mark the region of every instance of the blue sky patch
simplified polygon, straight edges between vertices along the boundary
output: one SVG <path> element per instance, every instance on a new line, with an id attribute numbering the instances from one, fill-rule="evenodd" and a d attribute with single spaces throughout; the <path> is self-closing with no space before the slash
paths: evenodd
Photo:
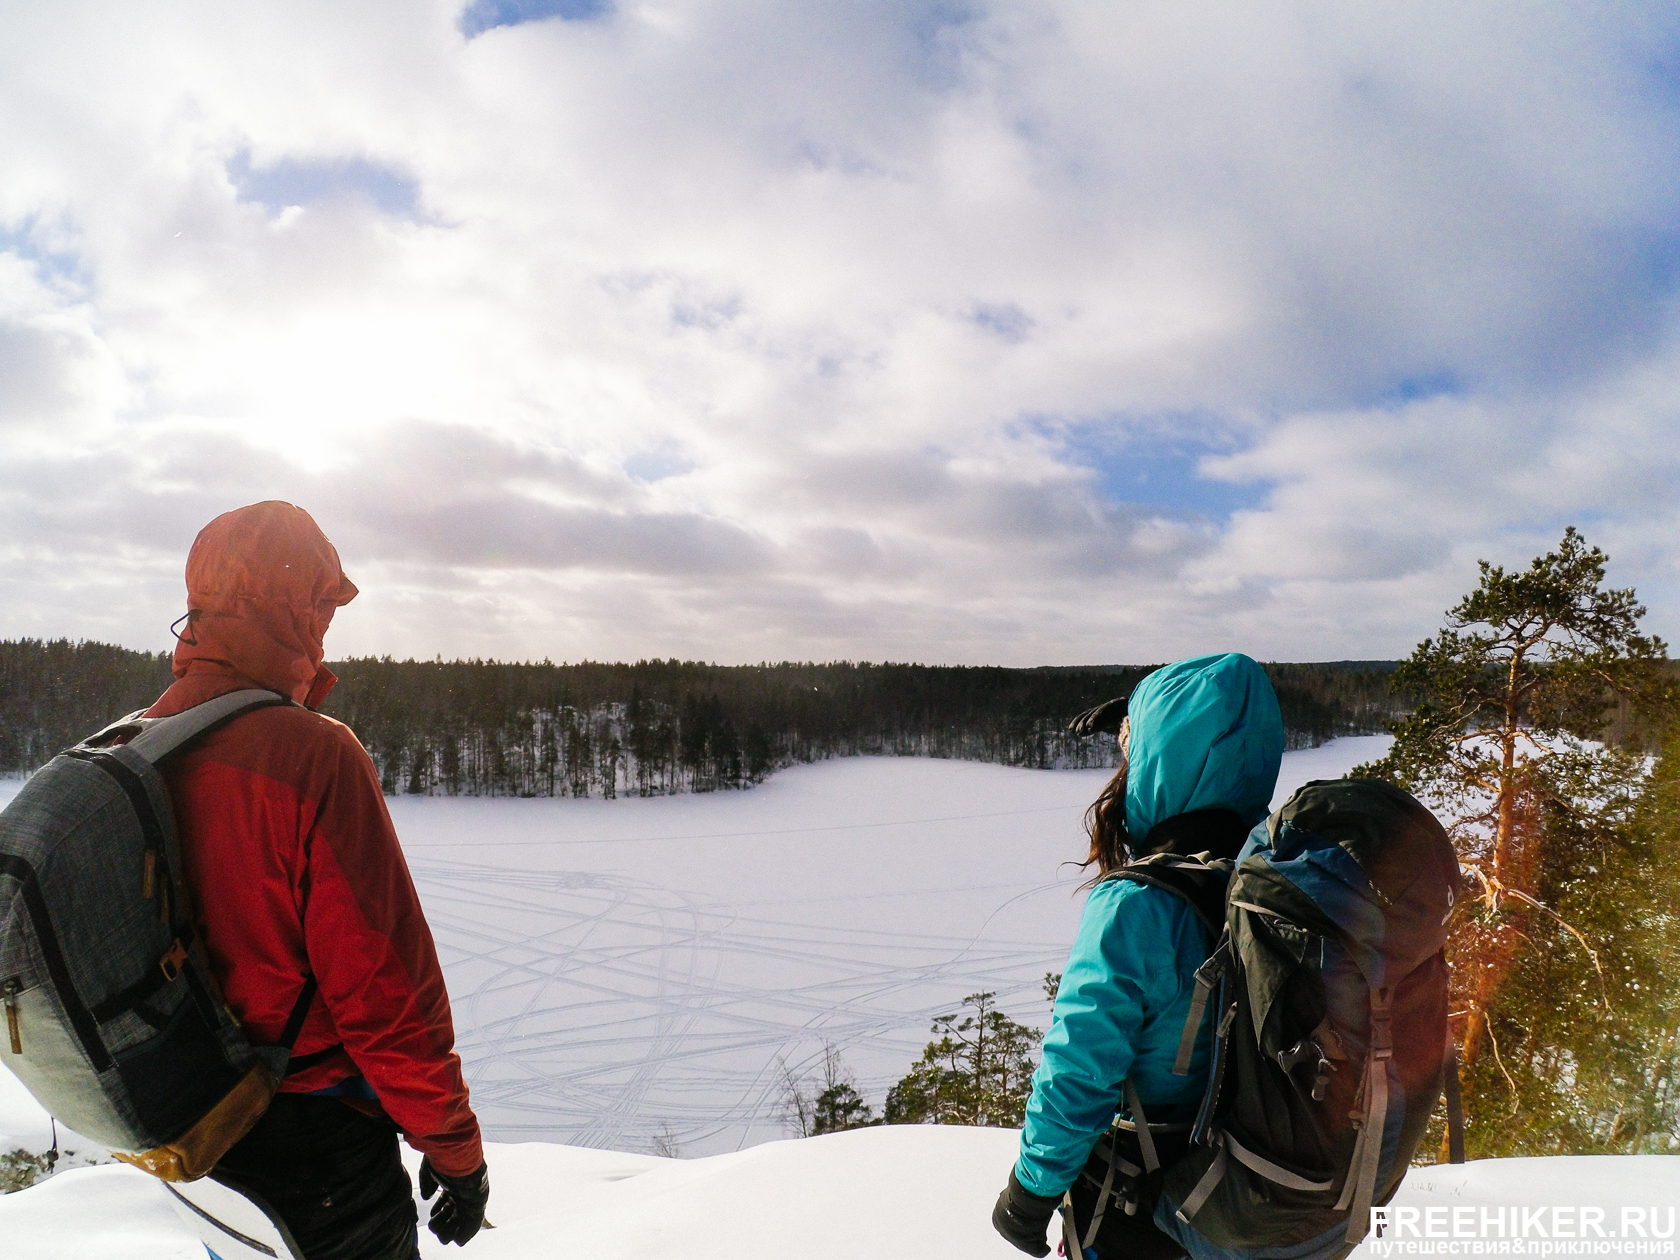
<path id="1" fill-rule="evenodd" d="M 1068 462 L 1095 472 L 1104 495 L 1116 502 L 1157 508 L 1226 522 L 1235 511 L 1262 507 L 1271 488 L 1264 482 L 1225 482 L 1200 475 L 1197 467 L 1204 456 L 1232 453 L 1235 443 L 1208 441 L 1191 434 L 1177 435 L 1127 433 L 1109 426 L 1075 426 L 1059 432 Z"/>
<path id="2" fill-rule="evenodd" d="M 622 466 L 629 476 L 645 483 L 650 483 L 692 472 L 696 464 L 675 450 L 670 448 L 658 448 L 636 453 L 625 459 Z"/>
<path id="3" fill-rule="evenodd" d="M 249 151 L 241 151 L 225 167 L 241 201 L 261 203 L 273 213 L 293 205 L 304 206 L 346 197 L 364 197 L 385 214 L 411 219 L 416 218 L 420 183 L 395 169 L 358 157 L 327 159 L 302 159 L 284 158 L 264 167 L 252 167 Z"/>
<path id="4" fill-rule="evenodd" d="M 609 0 L 474 0 L 461 13 L 457 27 L 469 39 L 496 27 L 509 26 L 551 18 L 573 21 L 584 21 L 600 18 L 611 11 Z"/>
<path id="5" fill-rule="evenodd" d="M 79 254 L 42 247 L 35 230 L 35 219 L 27 219 L 16 226 L 0 229 L 0 253 L 9 253 L 34 265 L 41 280 L 49 284 L 58 281 L 66 281 L 74 285 L 86 287 L 92 285 L 92 277 Z"/>
<path id="6" fill-rule="evenodd" d="M 1396 383 L 1386 396 L 1386 401 L 1403 404 L 1443 395 L 1463 392 L 1464 383 L 1457 373 L 1449 369 L 1442 369 L 1434 372 L 1415 375 L 1403 379 Z"/>
<path id="7" fill-rule="evenodd" d="M 1625 251 L 1631 283 L 1642 288 L 1641 296 L 1656 300 L 1668 299 L 1680 285 L 1680 232 L 1664 224 L 1631 243 Z"/>
<path id="8" fill-rule="evenodd" d="M 976 23 L 982 16 L 977 6 L 960 0 L 929 0 L 925 3 L 905 5 L 899 11 L 914 42 L 919 63 L 915 68 L 917 78 L 933 89 L 949 89 L 960 83 L 964 72 L 960 32 Z"/>
<path id="9" fill-rule="evenodd" d="M 1024 341 L 1036 322 L 1020 307 L 1013 303 L 1001 304 L 979 304 L 974 309 L 970 317 L 974 323 L 994 333 L 1012 345 Z"/>
<path id="10" fill-rule="evenodd" d="M 744 308 L 741 298 L 736 294 L 723 299 L 674 302 L 671 309 L 672 322 L 678 327 L 717 331 L 727 326 L 740 317 Z"/>

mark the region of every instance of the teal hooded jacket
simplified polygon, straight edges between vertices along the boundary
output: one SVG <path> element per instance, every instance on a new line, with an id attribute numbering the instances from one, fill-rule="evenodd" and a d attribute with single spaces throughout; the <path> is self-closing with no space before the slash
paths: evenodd
<path id="1" fill-rule="evenodd" d="M 1212 1033 L 1204 1025 L 1187 1077 L 1171 1073 L 1193 988 L 1193 976 L 1214 944 L 1188 905 L 1168 892 L 1128 881 L 1106 881 L 1091 889 L 1061 982 L 1025 1116 L 1016 1176 L 1024 1188 L 1041 1195 L 1058 1196 L 1077 1178 L 1097 1140 L 1120 1109 L 1121 1086 L 1130 1077 L 1150 1121 L 1190 1119 L 1206 1083 Z M 1127 706 L 1131 725 L 1126 794 L 1127 830 L 1138 843 L 1161 821 L 1205 808 L 1232 810 L 1250 827 L 1268 816 L 1285 739 L 1277 700 L 1263 669 L 1247 655 L 1227 654 L 1180 661 L 1149 674 L 1134 690 Z"/>

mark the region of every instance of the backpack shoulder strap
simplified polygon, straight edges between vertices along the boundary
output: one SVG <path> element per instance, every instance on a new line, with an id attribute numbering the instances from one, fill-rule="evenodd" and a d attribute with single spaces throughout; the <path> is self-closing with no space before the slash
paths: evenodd
<path id="1" fill-rule="evenodd" d="M 1124 880 L 1158 887 L 1186 902 L 1214 938 L 1218 938 L 1224 928 L 1226 892 L 1234 865 L 1230 859 L 1209 859 L 1206 854 L 1187 856 L 1160 852 L 1110 871 L 1104 880 Z"/>
<path id="2" fill-rule="evenodd" d="M 110 744 L 119 734 L 141 730 L 147 725 L 147 721 L 143 716 L 146 710 L 142 708 L 112 722 L 97 732 L 81 741 L 80 747 L 96 748 Z"/>
<path id="3" fill-rule="evenodd" d="M 133 718 L 132 724 L 142 725 L 141 731 L 128 742 L 126 747 L 154 765 L 193 740 L 222 724 L 255 709 L 290 704 L 290 700 L 271 690 L 246 689 L 221 695 L 178 714 L 158 719 Z"/>
<path id="4" fill-rule="evenodd" d="M 1225 926 L 1226 893 L 1235 863 L 1229 858 L 1212 859 L 1205 853 L 1188 856 L 1171 853 L 1157 853 L 1115 869 L 1104 880 L 1126 880 L 1159 888 L 1185 901 L 1208 931 L 1216 946 L 1195 974 L 1196 985 L 1173 1068 L 1175 1075 L 1188 1076 L 1195 1044 L 1211 996 L 1229 962 L 1230 954 Z"/>

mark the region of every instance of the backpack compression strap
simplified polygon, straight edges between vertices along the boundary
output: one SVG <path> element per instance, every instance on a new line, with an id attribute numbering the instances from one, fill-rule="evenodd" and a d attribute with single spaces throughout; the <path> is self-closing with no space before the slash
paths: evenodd
<path id="1" fill-rule="evenodd" d="M 1214 951 L 1194 974 L 1195 987 L 1172 1070 L 1176 1076 L 1189 1076 L 1195 1042 L 1203 1022 L 1210 997 L 1229 966 L 1231 949 L 1229 931 L 1222 933 Z"/>
<path id="2" fill-rule="evenodd" d="M 1449 1027 L 1446 1040 L 1444 1088 L 1447 1108 L 1449 1163 L 1462 1165 L 1466 1161 L 1464 1141 L 1464 1122 L 1461 1086 L 1456 1045 Z"/>
<path id="3" fill-rule="evenodd" d="M 1369 1228 L 1369 1208 L 1374 1200 L 1387 1112 L 1389 1061 L 1392 1057 L 1391 1016 L 1391 989 L 1371 989 L 1371 1019 L 1365 1083 L 1366 1105 L 1364 1118 L 1351 1160 L 1343 1191 L 1335 1210 L 1349 1209 L 1348 1242 L 1361 1242 Z"/>
<path id="4" fill-rule="evenodd" d="M 1075 1220 L 1074 1208 L 1070 1190 L 1065 1192 L 1059 1210 L 1062 1222 L 1063 1242 L 1061 1250 L 1067 1257 L 1082 1258 L 1083 1254 Z"/>
<path id="5" fill-rule="evenodd" d="M 1268 1160 L 1245 1147 L 1228 1131 L 1222 1129 L 1213 1131 L 1217 1148 L 1216 1157 L 1175 1215 L 1187 1225 L 1211 1195 L 1223 1177 L 1228 1165 L 1228 1158 L 1232 1156 L 1248 1168 L 1276 1184 L 1304 1192 L 1322 1192 L 1333 1188 L 1334 1180 L 1312 1181 Z M 1357 1238 L 1365 1237 L 1362 1229 Z"/>

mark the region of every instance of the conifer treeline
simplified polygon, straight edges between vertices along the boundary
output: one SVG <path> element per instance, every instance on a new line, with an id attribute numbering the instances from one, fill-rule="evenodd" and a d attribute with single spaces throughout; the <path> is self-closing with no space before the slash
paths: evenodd
<path id="1" fill-rule="evenodd" d="M 1108 735 L 1078 740 L 1064 729 L 1075 712 L 1129 691 L 1152 667 L 1017 669 L 852 663 L 719 666 L 673 660 L 571 665 L 353 659 L 331 664 L 341 680 L 322 710 L 352 726 L 375 760 L 387 792 L 477 795 L 648 795 L 746 786 L 787 765 L 857 754 L 924 755 L 1039 768 L 1112 765 L 1114 742 Z M 113 717 L 149 703 L 170 681 L 168 658 L 93 643 L 0 641 L 0 773 L 31 769 Z M 1399 709 L 1387 686 L 1388 664 L 1270 665 L 1291 747 L 1309 747 L 1335 735 L 1374 732 Z"/>
<path id="2" fill-rule="evenodd" d="M 1129 689 L 1147 670 L 1110 674 L 841 663 L 724 667 L 677 661 L 571 665 L 351 660 L 334 667 L 342 679 L 323 709 L 354 728 L 380 767 L 387 791 L 488 795 L 646 795 L 740 787 L 788 765 L 859 754 L 935 756 L 1031 767 L 1085 767 L 1111 764 L 1113 738 L 1075 739 L 1063 729 L 1072 713 Z"/>
<path id="3" fill-rule="evenodd" d="M 173 679 L 167 654 L 149 654 L 95 642 L 23 640 L 0 640 L 0 774 L 32 771 L 63 750 L 117 718 L 151 704 Z"/>

